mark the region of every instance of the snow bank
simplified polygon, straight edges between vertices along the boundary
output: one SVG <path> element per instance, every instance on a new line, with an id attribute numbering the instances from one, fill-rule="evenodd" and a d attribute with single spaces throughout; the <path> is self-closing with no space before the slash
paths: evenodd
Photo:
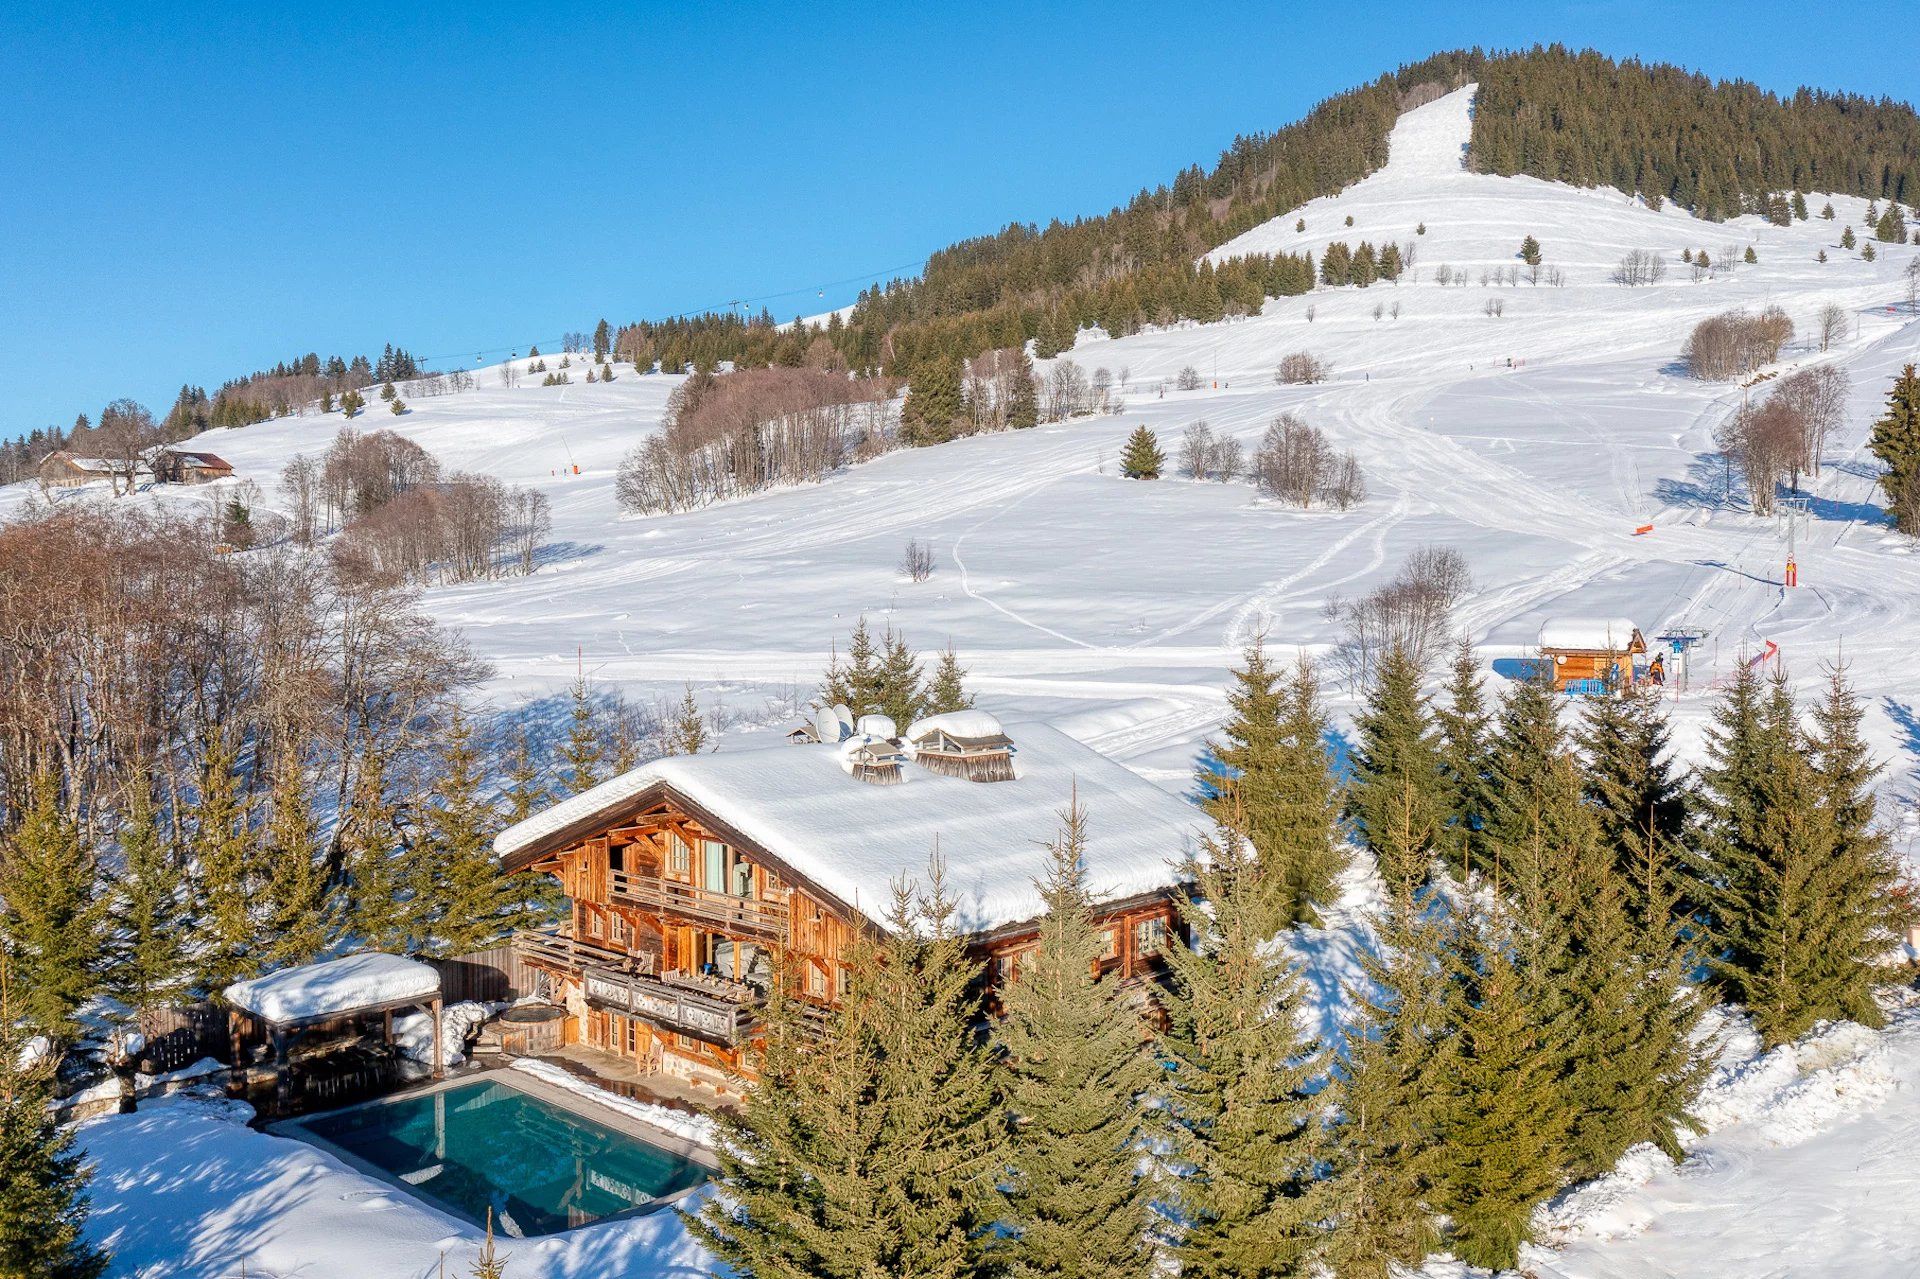
<path id="1" fill-rule="evenodd" d="M 530 1059 L 516 1059 L 512 1068 L 599 1105 L 609 1108 L 652 1127 L 710 1149 L 717 1146 L 717 1125 L 710 1116 L 682 1111 L 661 1105 L 639 1101 L 602 1089 L 553 1063 Z"/>
<path id="2" fill-rule="evenodd" d="M 465 1059 L 461 1047 L 486 1018 L 506 1004 L 490 1005 L 473 1001 L 465 1001 L 445 1007 L 442 1012 L 442 1066 L 459 1066 Z M 395 1047 L 403 1057 L 431 1067 L 433 1035 L 431 1016 L 425 1012 L 415 1012 L 394 1018 L 393 1033 Z"/>
<path id="3" fill-rule="evenodd" d="M 285 1023 L 409 999 L 426 999 L 438 994 L 440 986 L 438 971 L 424 963 L 382 953 L 366 953 L 292 968 L 226 987 L 225 996 L 234 1006 L 269 1021 Z"/>
<path id="4" fill-rule="evenodd" d="M 983 710 L 969 709 L 924 717 L 913 722 L 905 733 L 907 740 L 916 742 L 939 731 L 956 738 L 975 739 L 996 737 L 1003 734 L 1002 724 L 996 716 Z"/>

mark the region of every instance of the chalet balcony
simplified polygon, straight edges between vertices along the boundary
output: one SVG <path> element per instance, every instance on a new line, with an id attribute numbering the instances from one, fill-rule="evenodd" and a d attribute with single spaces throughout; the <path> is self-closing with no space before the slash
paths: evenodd
<path id="1" fill-rule="evenodd" d="M 672 971 L 657 976 L 626 971 L 588 969 L 583 974 L 583 992 L 589 1006 L 642 1019 L 662 1028 L 733 1048 L 744 1042 L 756 1021 L 763 994 L 745 983 Z"/>
<path id="2" fill-rule="evenodd" d="M 756 899 L 705 890 L 656 876 L 615 870 L 609 873 L 610 899 L 701 924 L 731 936 L 783 941 L 787 938 L 789 914 L 785 901 Z"/>
<path id="3" fill-rule="evenodd" d="M 653 975 L 655 968 L 655 956 L 645 953 L 633 954 L 590 943 L 568 935 L 520 929 L 514 934 L 513 945 L 523 962 L 578 979 L 589 969 L 644 976 Z"/>

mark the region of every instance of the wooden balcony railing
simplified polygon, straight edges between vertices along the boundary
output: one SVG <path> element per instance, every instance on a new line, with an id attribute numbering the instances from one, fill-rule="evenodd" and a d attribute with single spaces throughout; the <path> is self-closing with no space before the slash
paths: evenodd
<path id="1" fill-rule="evenodd" d="M 589 1005 L 641 1018 L 662 1028 L 735 1047 L 749 1035 L 763 998 L 758 991 L 745 984 L 672 972 L 657 976 L 588 968 L 583 977 L 583 990 Z"/>
<path id="2" fill-rule="evenodd" d="M 521 929 L 514 936 L 514 946 L 525 962 L 558 971 L 571 976 L 579 976 L 589 968 L 638 975 L 651 975 L 655 970 L 655 956 L 647 953 L 632 954 L 597 945 L 566 935 Z"/>
<path id="3" fill-rule="evenodd" d="M 787 937 L 789 912 L 785 901 L 736 896 L 704 890 L 656 876 L 612 870 L 609 875 L 610 894 L 614 899 L 706 924 L 730 935 L 783 940 Z"/>

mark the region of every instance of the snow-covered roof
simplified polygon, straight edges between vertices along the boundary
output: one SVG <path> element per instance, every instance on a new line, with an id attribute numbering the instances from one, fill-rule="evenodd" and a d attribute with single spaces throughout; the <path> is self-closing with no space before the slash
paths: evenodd
<path id="1" fill-rule="evenodd" d="M 1621 618 L 1555 618 L 1545 621 L 1540 630 L 1539 647 L 1546 649 L 1624 652 L 1630 647 L 1637 630 L 1633 621 Z"/>
<path id="2" fill-rule="evenodd" d="M 291 968 L 228 986 L 223 993 L 231 1004 L 266 1021 L 282 1024 L 350 1014 L 360 1010 L 416 999 L 426 999 L 440 993 L 440 974 L 428 964 L 395 955 L 371 952 Z"/>
<path id="3" fill-rule="evenodd" d="M 1148 892 L 1175 882 L 1174 865 L 1209 826 L 1199 809 L 1044 723 L 1027 722 L 1006 729 L 1017 745 L 1015 778 L 990 784 L 949 777 L 907 764 L 901 783 L 877 787 L 846 776 L 837 745 L 775 745 L 656 760 L 562 802 L 500 833 L 494 847 L 504 859 L 569 837 L 583 824 L 619 814 L 646 790 L 661 783 L 848 905 L 882 923 L 891 883 L 902 876 L 923 880 L 937 841 L 965 928 L 978 931 L 1032 918 L 1043 909 L 1032 883 L 1041 871 L 1039 848 L 1058 833 L 1061 813 L 1076 792 L 1088 815 L 1087 867 L 1091 891 L 1107 901 Z"/>
<path id="4" fill-rule="evenodd" d="M 998 717 L 984 710 L 968 709 L 928 716 L 915 721 L 907 729 L 906 740 L 917 743 L 936 734 L 943 734 L 951 738 L 965 740 L 998 739 L 1005 734 Z"/>
<path id="5" fill-rule="evenodd" d="M 48 455 L 44 462 L 60 461 L 80 471 L 105 475 L 113 473 L 116 469 L 114 463 L 104 458 L 77 455 L 64 451 L 57 451 Z"/>

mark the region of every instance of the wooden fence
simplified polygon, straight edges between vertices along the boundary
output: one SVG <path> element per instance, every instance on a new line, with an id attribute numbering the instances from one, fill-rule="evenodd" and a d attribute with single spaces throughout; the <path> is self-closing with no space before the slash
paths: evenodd
<path id="1" fill-rule="evenodd" d="M 534 985 L 533 971 L 524 963 L 511 943 L 503 941 L 491 947 L 442 960 L 427 960 L 440 974 L 443 1003 L 448 1004 L 468 1000 L 495 1002 L 512 1001 L 532 992 Z"/>

